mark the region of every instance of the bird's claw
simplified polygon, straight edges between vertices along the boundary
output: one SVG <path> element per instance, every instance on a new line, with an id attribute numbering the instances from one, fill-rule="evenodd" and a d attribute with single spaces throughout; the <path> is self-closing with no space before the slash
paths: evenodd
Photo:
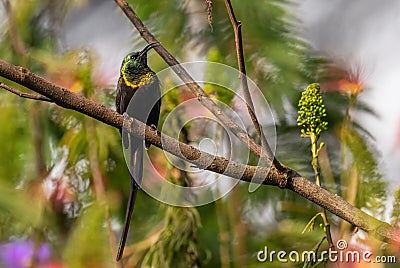
<path id="1" fill-rule="evenodd" d="M 153 129 L 151 130 L 158 131 L 157 126 L 153 124 L 152 124 L 149 126 Z"/>

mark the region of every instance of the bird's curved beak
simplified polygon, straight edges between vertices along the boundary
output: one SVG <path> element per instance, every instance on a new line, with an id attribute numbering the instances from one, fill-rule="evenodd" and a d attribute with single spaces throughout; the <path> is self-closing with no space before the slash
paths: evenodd
<path id="1" fill-rule="evenodd" d="M 140 50 L 139 55 L 139 57 L 143 56 L 145 54 L 151 49 L 155 47 L 160 45 L 160 43 L 158 42 L 154 42 L 150 43 Z"/>

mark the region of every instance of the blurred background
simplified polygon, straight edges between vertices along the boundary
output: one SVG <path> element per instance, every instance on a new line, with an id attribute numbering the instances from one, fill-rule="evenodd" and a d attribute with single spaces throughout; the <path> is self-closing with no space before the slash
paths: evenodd
<path id="1" fill-rule="evenodd" d="M 300 130 L 296 123 L 298 102 L 302 91 L 309 83 L 319 82 L 327 110 L 328 129 L 319 138 L 325 143 L 319 158 L 323 187 L 343 197 L 352 204 L 377 218 L 398 226 L 400 219 L 400 195 L 398 175 L 400 171 L 400 122 L 399 89 L 400 53 L 397 48 L 400 40 L 400 2 L 393 0 L 379 1 L 299 1 L 273 0 L 267 1 L 232 1 L 237 18 L 243 22 L 243 39 L 248 76 L 261 88 L 273 111 L 277 135 L 277 158 L 314 182 L 309 141 L 300 137 Z M 122 154 L 120 137 L 117 130 L 78 113 L 46 103 L 24 99 L 2 90 L 0 98 L 0 267 L 123 267 L 113 261 L 122 225 L 129 188 L 128 171 Z M 301 232 L 320 208 L 294 193 L 272 187 L 260 187 L 255 193 L 248 193 L 248 183 L 241 183 L 226 196 L 211 204 L 194 208 L 168 207 L 140 191 L 134 214 L 124 259 L 125 267 L 302 267 L 305 263 L 258 262 L 256 254 L 266 246 L 271 250 L 313 250 L 325 234 L 320 226 L 322 222 L 318 217 L 313 231 Z M 127 53 L 145 46 L 144 42 L 113 0 L 68 0 L 63 1 L 39 0 L 0 0 L 0 59 L 23 66 L 61 86 L 114 109 L 115 88 L 122 59 Z M 223 1 L 186 0 L 158 1 L 128 1 L 156 38 L 181 62 L 204 60 L 219 62 L 236 68 L 237 64 L 232 30 Z M 385 244 L 328 213 L 333 240 L 344 239 L 349 243 L 348 249 L 359 251 L 370 250 L 376 255 L 399 255 L 397 246 Z M 149 153 L 156 170 L 167 180 L 183 186 L 190 185 L 194 177 L 173 167 L 158 149 L 150 148 Z M 186 124 L 179 139 L 196 146 L 200 138 L 211 136 L 206 124 Z M 177 89 L 164 96 L 161 121 L 181 102 L 194 97 L 185 89 Z M 213 97 L 233 107 L 232 96 L 219 87 L 207 86 L 206 91 Z M 156 72 L 168 67 L 153 51 L 149 56 L 149 65 Z M 6 84 L 22 91 L 27 90 L 1 78 Z M 144 180 L 152 178 L 153 173 L 145 169 Z M 322 242 L 320 249 L 328 249 L 328 243 Z M 252 156 L 249 164 L 257 163 L 257 158 Z M 167 86 L 169 81 L 160 81 Z"/>

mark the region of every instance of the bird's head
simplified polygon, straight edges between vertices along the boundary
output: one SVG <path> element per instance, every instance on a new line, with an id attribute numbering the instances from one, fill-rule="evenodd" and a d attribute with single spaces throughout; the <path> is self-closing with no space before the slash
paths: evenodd
<path id="1" fill-rule="evenodd" d="M 131 83 L 140 82 L 144 76 L 148 76 L 153 71 L 148 67 L 147 62 L 147 53 L 150 49 L 155 47 L 159 45 L 159 42 L 154 42 L 147 45 L 139 51 L 132 52 L 127 55 L 124 59 L 121 66 L 121 75 L 124 79 L 126 83 Z"/>

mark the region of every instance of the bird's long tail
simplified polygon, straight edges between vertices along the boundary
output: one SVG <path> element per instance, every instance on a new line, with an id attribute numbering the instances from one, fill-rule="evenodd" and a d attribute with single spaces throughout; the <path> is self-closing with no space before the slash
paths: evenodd
<path id="1" fill-rule="evenodd" d="M 132 136 L 131 135 L 130 143 L 131 151 L 130 168 L 129 166 L 130 174 L 130 193 L 128 203 L 126 210 L 125 220 L 118 250 L 116 260 L 118 261 L 122 258 L 129 230 L 130 223 L 136 199 L 139 186 L 142 180 L 143 170 L 143 141 Z"/>
<path id="2" fill-rule="evenodd" d="M 131 219 L 133 213 L 134 205 L 136 200 L 137 194 L 139 187 L 137 186 L 135 181 L 133 177 L 131 175 L 130 180 L 130 192 L 128 204 L 126 210 L 124 225 L 120 241 L 117 255 L 116 260 L 119 261 L 122 257 L 124 250 L 128 233 Z"/>

